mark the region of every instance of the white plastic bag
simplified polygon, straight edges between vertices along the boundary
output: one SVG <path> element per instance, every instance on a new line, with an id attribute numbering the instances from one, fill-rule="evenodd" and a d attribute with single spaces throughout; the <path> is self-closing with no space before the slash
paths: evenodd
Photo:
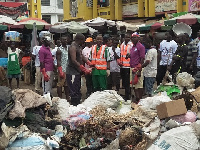
<path id="1" fill-rule="evenodd" d="M 156 117 L 150 124 L 148 127 L 143 127 L 142 130 L 143 130 L 145 135 L 152 140 L 153 140 L 157 137 L 160 130 L 160 119 L 159 119 Z"/>
<path id="2" fill-rule="evenodd" d="M 132 110 L 131 106 L 131 102 L 129 103 L 121 103 L 116 110 L 117 113 L 120 114 L 125 114 L 131 111 Z"/>
<path id="3" fill-rule="evenodd" d="M 159 105 L 165 102 L 168 102 L 172 100 L 167 96 L 161 95 L 156 95 L 152 97 L 148 97 L 144 99 L 141 99 L 139 103 L 138 104 L 138 105 L 142 105 L 141 106 L 146 108 L 147 109 L 153 109 L 155 110 L 157 105 Z"/>
<path id="4" fill-rule="evenodd" d="M 180 72 L 176 78 L 177 85 L 184 87 L 189 87 L 194 84 L 195 79 L 191 76 L 193 75 L 191 75 L 186 72 L 182 72 L 181 74 Z"/>
<path id="5" fill-rule="evenodd" d="M 157 139 L 148 149 L 149 150 L 196 150 L 200 148 L 200 144 L 196 135 L 195 136 L 195 132 L 191 126 L 183 126 L 175 128 L 174 128 L 164 133 L 159 137 Z"/>
<path id="6" fill-rule="evenodd" d="M 116 91 L 112 90 L 106 90 L 104 91 L 98 91 L 92 94 L 82 103 L 86 108 L 89 107 L 92 109 L 99 105 L 103 106 L 107 108 L 117 108 L 120 104 L 121 101 L 125 101 L 124 100 L 120 95 L 118 95 Z"/>

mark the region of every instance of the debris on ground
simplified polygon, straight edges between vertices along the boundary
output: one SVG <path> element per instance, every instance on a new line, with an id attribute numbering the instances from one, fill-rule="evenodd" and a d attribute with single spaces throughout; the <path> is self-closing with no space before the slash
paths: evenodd
<path id="1" fill-rule="evenodd" d="M 174 96 L 169 90 L 171 88 L 179 89 L 177 85 L 168 85 L 158 87 L 159 91 L 155 96 L 142 99 L 138 104 L 134 104 L 129 101 L 124 101 L 122 97 L 112 90 L 108 90 L 94 93 L 86 99 L 83 103 L 73 107 L 67 100 L 56 97 L 51 98 L 48 96 L 41 96 L 30 90 L 19 89 L 12 91 L 8 88 L 0 87 L 1 105 L 2 114 L 1 134 L 0 139 L 0 149 L 13 150 L 20 148 L 23 150 L 32 148 L 36 149 L 47 150 L 55 149 L 72 150 L 78 149 L 83 150 L 119 150 L 134 150 L 173 149 L 199 149 L 200 145 L 199 141 L 200 135 L 200 125 L 199 121 L 200 115 L 199 111 L 200 106 L 199 89 L 190 90 L 193 92 L 183 91 L 183 93 L 175 92 L 179 95 Z"/>

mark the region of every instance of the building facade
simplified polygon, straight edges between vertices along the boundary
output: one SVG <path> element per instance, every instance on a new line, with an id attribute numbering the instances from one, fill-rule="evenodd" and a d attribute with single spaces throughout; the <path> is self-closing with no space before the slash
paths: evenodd
<path id="1" fill-rule="evenodd" d="M 51 24 L 54 24 L 58 22 L 62 22 L 63 20 L 63 0 L 41 0 L 41 11 L 42 19 Z"/>
<path id="2" fill-rule="evenodd" d="M 97 17 L 101 17 L 106 19 L 117 20 L 122 20 L 123 18 L 130 17 L 154 17 L 157 15 L 161 14 L 177 12 L 190 11 L 190 6 L 197 6 L 198 1 L 200 5 L 200 1 L 194 0 L 63 0 L 64 12 L 64 20 L 80 19 L 89 20 L 87 19 L 92 19 Z"/>

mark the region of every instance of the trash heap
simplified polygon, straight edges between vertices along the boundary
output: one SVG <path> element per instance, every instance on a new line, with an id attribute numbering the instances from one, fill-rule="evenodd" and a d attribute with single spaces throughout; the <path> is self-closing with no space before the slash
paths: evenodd
<path id="1" fill-rule="evenodd" d="M 132 104 L 129 101 L 125 102 L 122 97 L 112 90 L 108 90 L 94 93 L 81 104 L 74 106 L 70 105 L 67 100 L 54 97 L 52 100 L 49 95 L 41 96 L 28 89 L 19 89 L 12 91 L 6 87 L 0 87 L 0 118 L 1 122 L 0 149 L 12 150 L 19 149 L 25 150 L 29 149 L 48 150 L 54 149 L 73 150 L 134 150 L 164 150 L 169 150 L 176 149 L 180 150 L 191 149 L 200 149 L 200 99 L 200 87 L 192 90 L 194 81 L 191 77 L 184 73 L 177 76 L 179 80 L 177 85 L 169 84 L 162 85 L 157 90 L 155 96 L 142 99 L 138 104 Z"/>

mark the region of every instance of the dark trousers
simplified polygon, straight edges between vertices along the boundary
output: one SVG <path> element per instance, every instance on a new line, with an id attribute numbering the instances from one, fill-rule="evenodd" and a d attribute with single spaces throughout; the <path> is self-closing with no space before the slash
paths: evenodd
<path id="1" fill-rule="evenodd" d="M 129 100 L 130 98 L 130 68 L 121 68 L 120 71 L 122 80 L 122 84 L 125 89 L 125 100 Z"/>
<path id="2" fill-rule="evenodd" d="M 87 91 L 86 95 L 89 96 L 93 91 L 93 86 L 92 79 L 92 75 L 85 75 L 86 83 Z"/>
<path id="3" fill-rule="evenodd" d="M 81 85 L 81 77 L 80 73 L 79 75 L 71 75 L 67 74 L 66 77 L 68 86 L 69 86 L 70 95 L 71 97 L 71 104 L 75 106 L 79 104 L 80 104 L 81 96 L 81 91 L 80 93 Z"/>
<path id="4" fill-rule="evenodd" d="M 108 88 L 107 86 L 108 90 L 112 90 L 112 87 L 115 87 L 118 92 L 120 88 L 120 72 L 112 72 L 111 72 L 109 77 L 108 75 L 107 81 L 108 79 L 107 84 L 108 82 Z"/>
<path id="5" fill-rule="evenodd" d="M 159 65 L 158 67 L 156 81 L 157 81 L 157 85 L 161 85 L 159 84 L 163 82 L 162 81 L 166 73 L 167 69 L 167 65 Z"/>

